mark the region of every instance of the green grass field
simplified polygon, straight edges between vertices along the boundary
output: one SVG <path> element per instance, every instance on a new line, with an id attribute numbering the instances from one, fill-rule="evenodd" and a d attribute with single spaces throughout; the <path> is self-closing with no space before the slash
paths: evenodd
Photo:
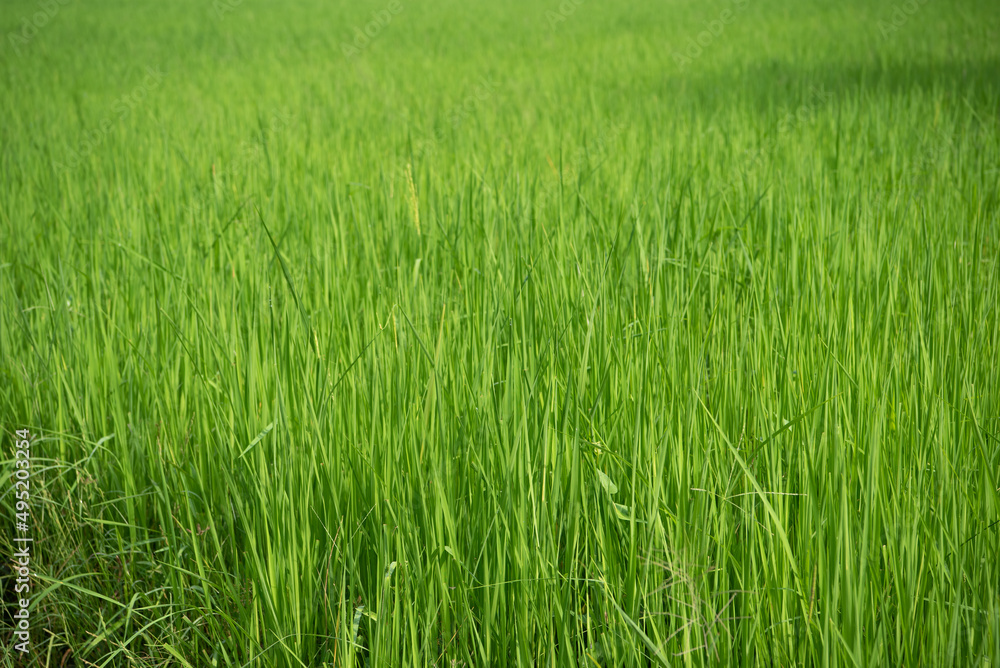
<path id="1" fill-rule="evenodd" d="M 3 666 L 438 666 L 901 666 L 997 668 L 1000 664 L 1000 9 L 994 0 L 888 2 L 763 0 L 370 1 L 182 0 L 175 1 L 19 0 L 0 7 L 0 411 Z M 16 594 L 18 535 L 32 537 L 30 592 Z M 18 599 L 30 593 L 30 644 L 17 648 Z M 17 458 L 18 430 L 30 431 L 30 466 Z"/>

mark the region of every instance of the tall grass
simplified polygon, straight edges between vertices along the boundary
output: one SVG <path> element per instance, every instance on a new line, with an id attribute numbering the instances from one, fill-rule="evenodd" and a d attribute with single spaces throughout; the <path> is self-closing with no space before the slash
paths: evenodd
<path id="1" fill-rule="evenodd" d="M 554 28 L 538 3 L 409 2 L 353 61 L 341 49 L 383 4 L 247 1 L 218 16 L 211 3 L 73 3 L 62 8 L 18 54 L 4 45 L 0 105 L 0 421 L 6 435 L 26 426 L 38 435 L 34 448 L 34 665 L 342 666 L 637 665 L 1000 666 L 1000 422 L 998 14 L 992 2 L 924 3 L 897 31 L 883 35 L 892 7 L 754 0 L 686 67 L 672 57 L 732 3 L 584 3 Z M 0 18 L 5 35 L 38 7 L 16 2 Z M 1 525 L 14 524 L 12 496 L 5 488 Z M 4 438 L 4 471 L 13 472 L 11 439 Z M 5 662 L 21 661 L 5 641 Z"/>

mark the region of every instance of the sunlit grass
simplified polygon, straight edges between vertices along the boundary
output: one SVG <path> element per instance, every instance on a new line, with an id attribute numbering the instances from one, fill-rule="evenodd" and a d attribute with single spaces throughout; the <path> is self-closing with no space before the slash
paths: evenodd
<path id="1" fill-rule="evenodd" d="M 33 656 L 38 665 L 345 666 L 665 665 L 1000 666 L 1000 376 L 998 372 L 1000 16 L 991 2 L 923 3 L 890 33 L 893 7 L 749 0 L 689 64 L 674 57 L 734 3 L 582 3 L 558 22 L 559 3 L 408 3 L 350 60 L 342 50 L 385 4 L 247 1 L 220 9 L 210 3 L 64 4 L 29 42 L 0 51 L 0 420 L 6 435 L 26 426 L 37 434 L 32 484 L 36 562 Z M 16 32 L 38 4 L 6 6 L 0 28 Z M 13 527 L 14 511 L 6 488 L 2 526 Z"/>

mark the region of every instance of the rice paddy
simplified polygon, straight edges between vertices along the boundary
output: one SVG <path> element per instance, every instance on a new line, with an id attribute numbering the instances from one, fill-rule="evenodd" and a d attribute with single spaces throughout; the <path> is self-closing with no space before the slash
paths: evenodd
<path id="1" fill-rule="evenodd" d="M 1000 666 L 1000 7 L 984 0 L 883 3 L 771 0 L 459 3 L 453 0 L 92 2 L 17 0 L 0 10 L 0 459 L 7 474 L 2 509 L 5 666 Z M 17 540 L 31 535 L 30 644 L 18 650 Z M 18 470 L 30 470 L 30 512 L 17 505 Z M 30 432 L 30 469 L 14 456 L 22 429 Z"/>

